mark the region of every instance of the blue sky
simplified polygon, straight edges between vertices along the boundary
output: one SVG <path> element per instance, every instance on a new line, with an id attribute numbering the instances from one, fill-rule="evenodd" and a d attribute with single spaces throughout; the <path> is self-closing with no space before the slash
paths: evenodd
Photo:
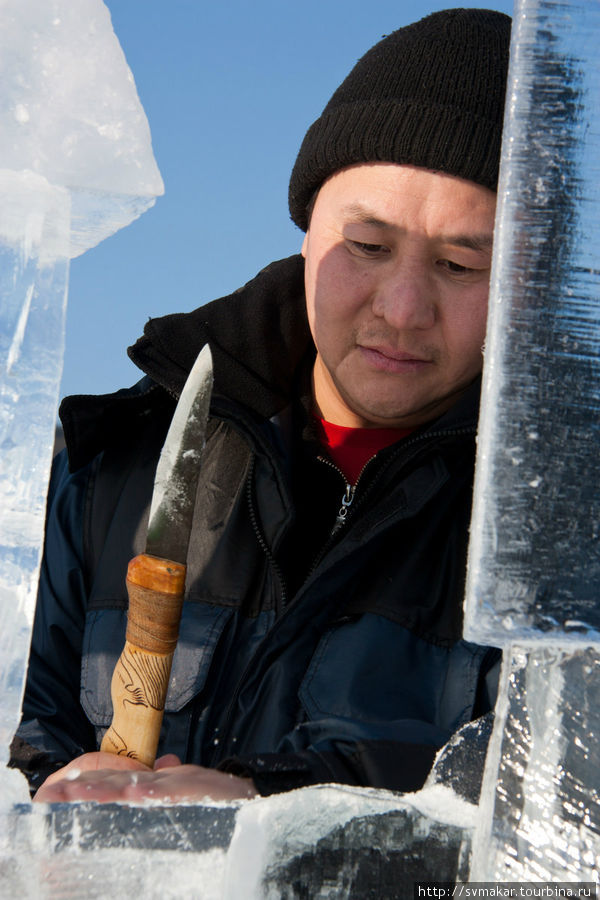
<path id="1" fill-rule="evenodd" d="M 300 250 L 302 234 L 289 219 L 286 196 L 289 175 L 304 134 L 356 60 L 382 36 L 449 3 L 399 0 L 307 0 L 297 3 L 286 0 L 234 0 L 215 4 L 206 0 L 105 0 L 151 127 L 154 151 L 165 185 L 165 195 L 138 220 L 71 263 L 65 358 L 61 394 L 109 392 L 136 382 L 141 374 L 129 361 L 125 349 L 141 334 L 147 318 L 193 309 L 242 285 L 267 263 Z M 512 1 L 481 2 L 464 5 L 493 8 L 512 13 Z"/>

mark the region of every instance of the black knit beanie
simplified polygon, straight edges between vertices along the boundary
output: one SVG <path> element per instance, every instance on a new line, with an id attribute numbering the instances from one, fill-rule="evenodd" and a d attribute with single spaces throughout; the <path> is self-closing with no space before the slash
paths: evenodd
<path id="1" fill-rule="evenodd" d="M 415 165 L 462 177 L 495 190 L 497 185 L 510 39 L 511 19 L 503 13 L 480 9 L 454 9 L 434 13 L 389 35 L 369 50 L 357 63 L 306 134 L 294 167 L 289 184 L 289 206 L 292 219 L 303 231 L 308 227 L 307 206 L 315 192 L 330 175 L 346 166 L 366 162 L 383 161 Z"/>

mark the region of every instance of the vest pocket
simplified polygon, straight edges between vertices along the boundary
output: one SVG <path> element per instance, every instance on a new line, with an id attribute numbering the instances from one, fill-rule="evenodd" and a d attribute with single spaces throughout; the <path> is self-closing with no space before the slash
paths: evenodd
<path id="1" fill-rule="evenodd" d="M 183 608 L 178 645 L 175 652 L 165 707 L 165 713 L 178 712 L 203 689 L 217 644 L 225 626 L 232 614 L 232 609 L 206 604 L 185 602 Z M 110 692 L 113 670 L 124 646 L 127 616 L 126 611 L 121 609 L 102 609 L 87 612 L 82 652 L 81 684 L 80 701 L 87 716 L 96 728 L 103 729 L 108 727 L 112 719 L 112 704 Z"/>
<path id="2" fill-rule="evenodd" d="M 481 662 L 486 649 L 460 640 L 451 648 L 437 646 L 418 638 L 401 625 L 374 614 L 367 614 L 330 629 L 323 635 L 300 687 L 299 698 L 309 720 L 330 719 L 377 724 L 377 732 L 382 736 L 389 736 L 389 730 L 406 721 L 418 721 L 452 732 L 471 718 Z"/>

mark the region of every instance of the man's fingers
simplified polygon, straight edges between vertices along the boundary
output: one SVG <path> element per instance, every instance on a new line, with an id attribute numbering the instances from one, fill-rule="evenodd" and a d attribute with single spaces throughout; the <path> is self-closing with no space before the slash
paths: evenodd
<path id="1" fill-rule="evenodd" d="M 39 802 L 59 802 L 82 801 L 108 802 L 119 800 L 123 795 L 123 788 L 125 784 L 134 783 L 139 778 L 151 773 L 150 770 L 136 770 L 132 771 L 124 770 L 90 770 L 82 772 L 74 768 L 66 773 L 62 773 L 62 777 L 50 783 L 49 779 L 42 785 L 35 796 L 35 800 Z"/>
<path id="2" fill-rule="evenodd" d="M 181 761 L 177 755 L 173 754 L 167 754 L 156 759 L 154 766 L 154 771 L 156 771 L 165 768 L 169 768 L 182 765 Z"/>
<path id="3" fill-rule="evenodd" d="M 104 772 L 108 770 L 118 772 L 130 770 L 145 772 L 152 771 L 139 761 L 125 756 L 120 756 L 100 751 L 84 754 L 49 776 L 37 792 L 34 799 L 41 802 L 56 802 L 69 799 L 79 788 L 69 788 L 68 785 L 77 785 L 84 774 L 88 776 L 96 772 Z M 92 783 L 96 783 L 100 780 L 91 778 Z M 64 782 L 63 787 L 59 789 L 57 785 Z M 97 799 L 95 796 L 88 799 Z"/>
<path id="4" fill-rule="evenodd" d="M 256 795 L 256 790 L 251 780 L 194 765 L 182 765 L 179 759 L 171 753 L 158 759 L 154 771 L 134 760 L 101 753 L 82 756 L 50 777 L 38 790 L 35 799 L 41 802 L 61 802 L 84 801 L 107 802 L 140 802 L 146 800 L 159 800 L 163 802 L 200 802 L 211 799 L 217 800 L 248 799 Z M 107 762 L 114 767 L 109 769 L 99 767 Z"/>

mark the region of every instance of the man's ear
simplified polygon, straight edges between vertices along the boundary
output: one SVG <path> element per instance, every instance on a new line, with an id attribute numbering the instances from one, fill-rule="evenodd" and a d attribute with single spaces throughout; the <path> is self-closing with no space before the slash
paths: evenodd
<path id="1" fill-rule="evenodd" d="M 305 258 L 306 258 L 307 248 L 307 244 L 309 236 L 309 229 L 305 234 L 301 249 L 301 255 Z"/>

